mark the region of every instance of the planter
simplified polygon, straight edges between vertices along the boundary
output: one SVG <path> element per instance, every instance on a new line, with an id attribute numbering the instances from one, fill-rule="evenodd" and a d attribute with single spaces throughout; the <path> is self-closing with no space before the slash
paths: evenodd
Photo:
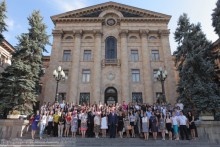
<path id="1" fill-rule="evenodd" d="M 200 117 L 199 115 L 199 120 L 204 121 L 214 121 L 214 115 L 212 113 L 208 112 L 203 112 L 205 113 L 201 113 Z"/>
<path id="2" fill-rule="evenodd" d="M 26 119 L 27 117 L 27 115 L 7 115 L 7 119 Z"/>

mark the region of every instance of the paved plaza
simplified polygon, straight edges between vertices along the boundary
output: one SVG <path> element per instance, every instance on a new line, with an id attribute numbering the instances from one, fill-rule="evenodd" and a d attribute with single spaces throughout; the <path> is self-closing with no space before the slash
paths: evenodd
<path id="1" fill-rule="evenodd" d="M 1 140 L 1 142 L 0 146 L 28 146 L 73 146 L 71 147 L 77 146 L 77 147 L 81 146 L 88 147 L 103 146 L 108 147 L 113 146 L 117 147 L 124 146 L 134 147 L 138 146 L 159 147 L 159 146 L 166 147 L 183 147 L 219 147 L 220 145 L 218 144 L 212 144 L 205 140 L 201 140 L 197 139 L 198 140 L 182 141 L 176 141 L 164 140 L 166 141 L 158 140 L 152 140 L 151 138 L 147 141 L 144 140 L 139 138 L 117 138 L 113 139 L 107 138 L 98 138 L 100 139 L 92 138 L 75 138 L 77 139 L 71 138 L 65 138 L 49 137 L 51 138 L 46 138 L 41 140 L 37 139 L 33 141 L 33 140 L 28 138 L 24 139 L 19 138 L 10 140 Z"/>

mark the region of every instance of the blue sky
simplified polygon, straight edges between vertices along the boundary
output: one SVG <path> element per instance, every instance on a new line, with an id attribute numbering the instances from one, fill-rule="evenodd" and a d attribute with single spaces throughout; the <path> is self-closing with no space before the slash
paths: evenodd
<path id="1" fill-rule="evenodd" d="M 3 33 L 5 37 L 12 45 L 16 46 L 17 42 L 16 37 L 22 33 L 27 32 L 29 25 L 28 27 L 27 17 L 31 14 L 33 10 L 40 10 L 41 14 L 44 18 L 44 22 L 46 23 L 48 27 L 47 32 L 50 36 L 54 25 L 49 17 L 51 16 L 69 11 L 76 9 L 85 7 L 101 3 L 108 2 L 107 0 L 6 0 L 7 6 L 7 17 L 8 17 L 6 21 L 8 26 L 8 32 Z M 195 23 L 200 22 L 203 30 L 207 36 L 208 40 L 214 41 L 217 39 L 217 35 L 214 33 L 214 29 L 211 24 L 212 23 L 211 19 L 211 15 L 215 6 L 216 0 L 116 0 L 111 0 L 120 3 L 145 9 L 162 13 L 167 14 L 172 16 L 171 20 L 169 24 L 169 29 L 171 30 L 170 39 L 171 51 L 173 52 L 176 48 L 176 44 L 173 38 L 173 34 L 175 30 L 177 25 L 177 21 L 180 15 L 186 12 L 190 18 L 191 22 Z M 50 53 L 43 53 L 46 55 L 50 54 L 51 47 L 48 45 L 47 49 Z M 52 43 L 52 36 L 50 39 Z"/>

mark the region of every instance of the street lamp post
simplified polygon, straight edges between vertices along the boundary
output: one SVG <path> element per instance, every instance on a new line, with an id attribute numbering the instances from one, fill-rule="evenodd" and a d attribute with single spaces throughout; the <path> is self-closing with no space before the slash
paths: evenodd
<path id="1" fill-rule="evenodd" d="M 165 93 L 164 83 L 167 77 L 167 71 L 162 69 L 162 67 L 160 67 L 158 71 L 156 76 L 158 81 L 162 82 L 161 83 L 162 89 L 162 94 L 163 102 L 166 102 L 166 98 Z"/>
<path id="2" fill-rule="evenodd" d="M 58 85 L 60 81 L 60 80 L 64 80 L 66 77 L 64 72 L 61 67 L 60 65 L 56 71 L 56 68 L 53 72 L 53 75 L 57 83 L 56 88 L 55 102 L 58 102 Z"/>

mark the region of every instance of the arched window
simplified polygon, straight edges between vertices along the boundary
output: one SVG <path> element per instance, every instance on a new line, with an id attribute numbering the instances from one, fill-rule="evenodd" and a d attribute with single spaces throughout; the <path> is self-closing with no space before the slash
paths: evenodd
<path id="1" fill-rule="evenodd" d="M 150 40 L 156 40 L 158 38 L 154 36 L 150 36 L 149 39 Z"/>
<path id="2" fill-rule="evenodd" d="M 115 37 L 111 36 L 110 36 L 106 38 L 105 45 L 105 58 L 108 59 L 117 59 L 117 41 Z"/>

